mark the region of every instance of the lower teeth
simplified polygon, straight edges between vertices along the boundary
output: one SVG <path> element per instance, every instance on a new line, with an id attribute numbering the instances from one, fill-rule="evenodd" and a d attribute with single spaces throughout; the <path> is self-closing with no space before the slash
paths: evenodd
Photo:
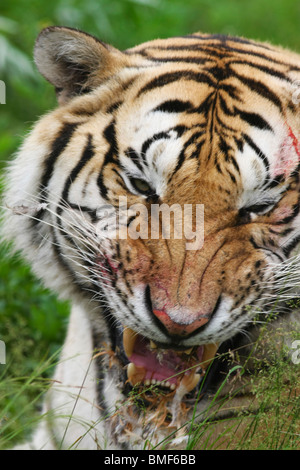
<path id="1" fill-rule="evenodd" d="M 187 393 L 196 387 L 199 382 L 201 376 L 196 373 L 195 369 L 185 373 L 182 370 L 182 372 L 176 383 L 166 380 L 161 381 L 153 378 L 149 378 L 149 373 L 147 374 L 147 368 L 137 366 L 132 362 L 128 363 L 127 371 L 128 381 L 134 386 L 141 384 L 147 386 L 154 385 L 158 385 L 174 390 L 180 387 L 183 393 Z M 137 333 L 129 328 L 124 328 L 123 339 L 124 351 L 128 358 L 133 354 L 134 346 L 138 336 Z M 201 363 L 196 366 L 201 367 L 203 374 L 213 359 L 219 345 L 213 344 L 206 344 L 204 347 Z M 192 347 L 181 352 L 178 352 L 179 355 L 184 354 L 191 356 L 194 349 L 196 348 Z M 151 339 L 149 345 L 152 351 L 158 349 L 157 346 Z M 156 355 L 159 356 L 159 349 Z"/>
<path id="2" fill-rule="evenodd" d="M 147 379 L 144 381 L 146 374 L 146 370 L 142 367 L 137 366 L 133 363 L 129 363 L 127 369 L 127 373 L 129 382 L 134 386 L 138 385 L 143 383 L 145 386 L 156 385 L 165 387 L 171 390 L 175 390 L 177 388 L 176 384 L 168 381 L 161 381 L 154 379 Z M 179 386 L 185 390 L 185 393 L 187 393 L 194 389 L 197 385 L 199 381 L 201 376 L 194 371 L 189 374 L 187 373 L 185 374 L 179 383 Z"/>
<path id="3" fill-rule="evenodd" d="M 175 384 L 168 381 L 160 381 L 153 378 L 144 380 L 146 375 L 146 371 L 143 367 L 139 367 L 137 366 L 133 363 L 129 363 L 127 367 L 127 374 L 129 382 L 134 386 L 142 383 L 146 386 L 155 385 L 160 385 L 164 387 L 169 388 L 173 391 L 176 387 Z"/>

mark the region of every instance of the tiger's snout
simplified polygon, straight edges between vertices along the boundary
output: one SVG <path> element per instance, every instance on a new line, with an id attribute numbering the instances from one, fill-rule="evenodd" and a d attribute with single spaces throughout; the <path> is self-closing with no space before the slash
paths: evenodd
<path id="1" fill-rule="evenodd" d="M 169 314 L 162 310 L 153 310 L 153 313 L 156 317 L 162 324 L 170 335 L 188 336 L 206 324 L 209 320 L 209 316 L 203 316 L 199 315 L 199 318 L 193 320 L 189 323 L 184 323 L 178 322 L 173 320 Z"/>
<path id="2" fill-rule="evenodd" d="M 155 292 L 147 284 L 145 291 L 145 302 L 148 312 L 158 328 L 172 338 L 186 338 L 197 334 L 212 318 L 217 311 L 221 301 L 221 295 L 217 298 L 214 306 L 207 311 L 202 309 L 196 304 L 193 309 L 185 305 L 181 305 L 174 303 L 173 305 L 165 299 L 161 308 L 157 306 L 162 303 L 155 296 Z M 167 290 L 165 288 L 165 294 L 167 294 Z"/>

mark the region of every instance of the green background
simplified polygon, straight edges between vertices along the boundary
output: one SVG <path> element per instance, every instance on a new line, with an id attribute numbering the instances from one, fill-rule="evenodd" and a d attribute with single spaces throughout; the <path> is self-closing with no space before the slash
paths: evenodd
<path id="1" fill-rule="evenodd" d="M 300 52 L 300 2 L 295 0 L 253 0 L 249 1 L 235 0 L 87 0 L 52 0 L 47 2 L 35 0 L 1 1 L 0 8 L 0 79 L 6 83 L 6 104 L 0 105 L 0 169 L 1 173 L 25 135 L 39 116 L 56 105 L 53 88 L 38 75 L 32 59 L 32 51 L 35 39 L 41 29 L 53 24 L 70 26 L 84 30 L 123 50 L 150 39 L 188 34 L 197 31 L 236 35 L 280 44 Z M 6 341 L 7 353 L 7 366 L 0 366 L 0 424 L 16 416 L 16 429 L 12 423 L 8 429 L 13 433 L 27 418 L 31 410 L 27 403 L 36 392 L 34 386 L 27 387 L 25 393 L 16 393 L 20 388 L 20 382 L 12 378 L 28 377 L 41 361 L 58 349 L 64 337 L 69 305 L 57 301 L 54 295 L 44 290 L 21 260 L 9 256 L 7 246 L 0 247 L 0 339 Z"/>

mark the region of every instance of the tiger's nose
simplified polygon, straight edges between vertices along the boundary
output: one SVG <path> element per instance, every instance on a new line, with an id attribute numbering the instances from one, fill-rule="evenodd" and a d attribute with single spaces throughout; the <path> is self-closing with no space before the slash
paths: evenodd
<path id="1" fill-rule="evenodd" d="M 199 317 L 195 320 L 193 320 L 189 323 L 182 323 L 176 322 L 170 318 L 170 317 L 165 311 L 161 310 L 153 310 L 153 312 L 156 317 L 163 325 L 167 330 L 169 334 L 174 335 L 185 336 L 189 335 L 207 323 L 210 317 L 204 316 Z"/>

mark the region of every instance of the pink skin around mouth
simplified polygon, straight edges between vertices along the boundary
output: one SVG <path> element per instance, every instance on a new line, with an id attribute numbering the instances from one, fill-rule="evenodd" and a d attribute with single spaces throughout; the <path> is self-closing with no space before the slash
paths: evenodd
<path id="1" fill-rule="evenodd" d="M 167 381 L 171 384 L 177 385 L 177 379 L 179 374 L 195 364 L 195 361 L 191 364 L 186 363 L 179 354 L 172 350 L 160 350 L 161 358 L 158 357 L 157 350 L 150 349 L 149 342 L 139 335 L 134 346 L 134 352 L 128 359 L 138 367 L 142 367 L 146 369 L 146 374 L 144 380 L 150 380 L 154 379 L 160 382 Z M 204 349 L 203 346 L 199 346 L 197 350 L 197 356 L 200 363 L 201 361 Z"/>

